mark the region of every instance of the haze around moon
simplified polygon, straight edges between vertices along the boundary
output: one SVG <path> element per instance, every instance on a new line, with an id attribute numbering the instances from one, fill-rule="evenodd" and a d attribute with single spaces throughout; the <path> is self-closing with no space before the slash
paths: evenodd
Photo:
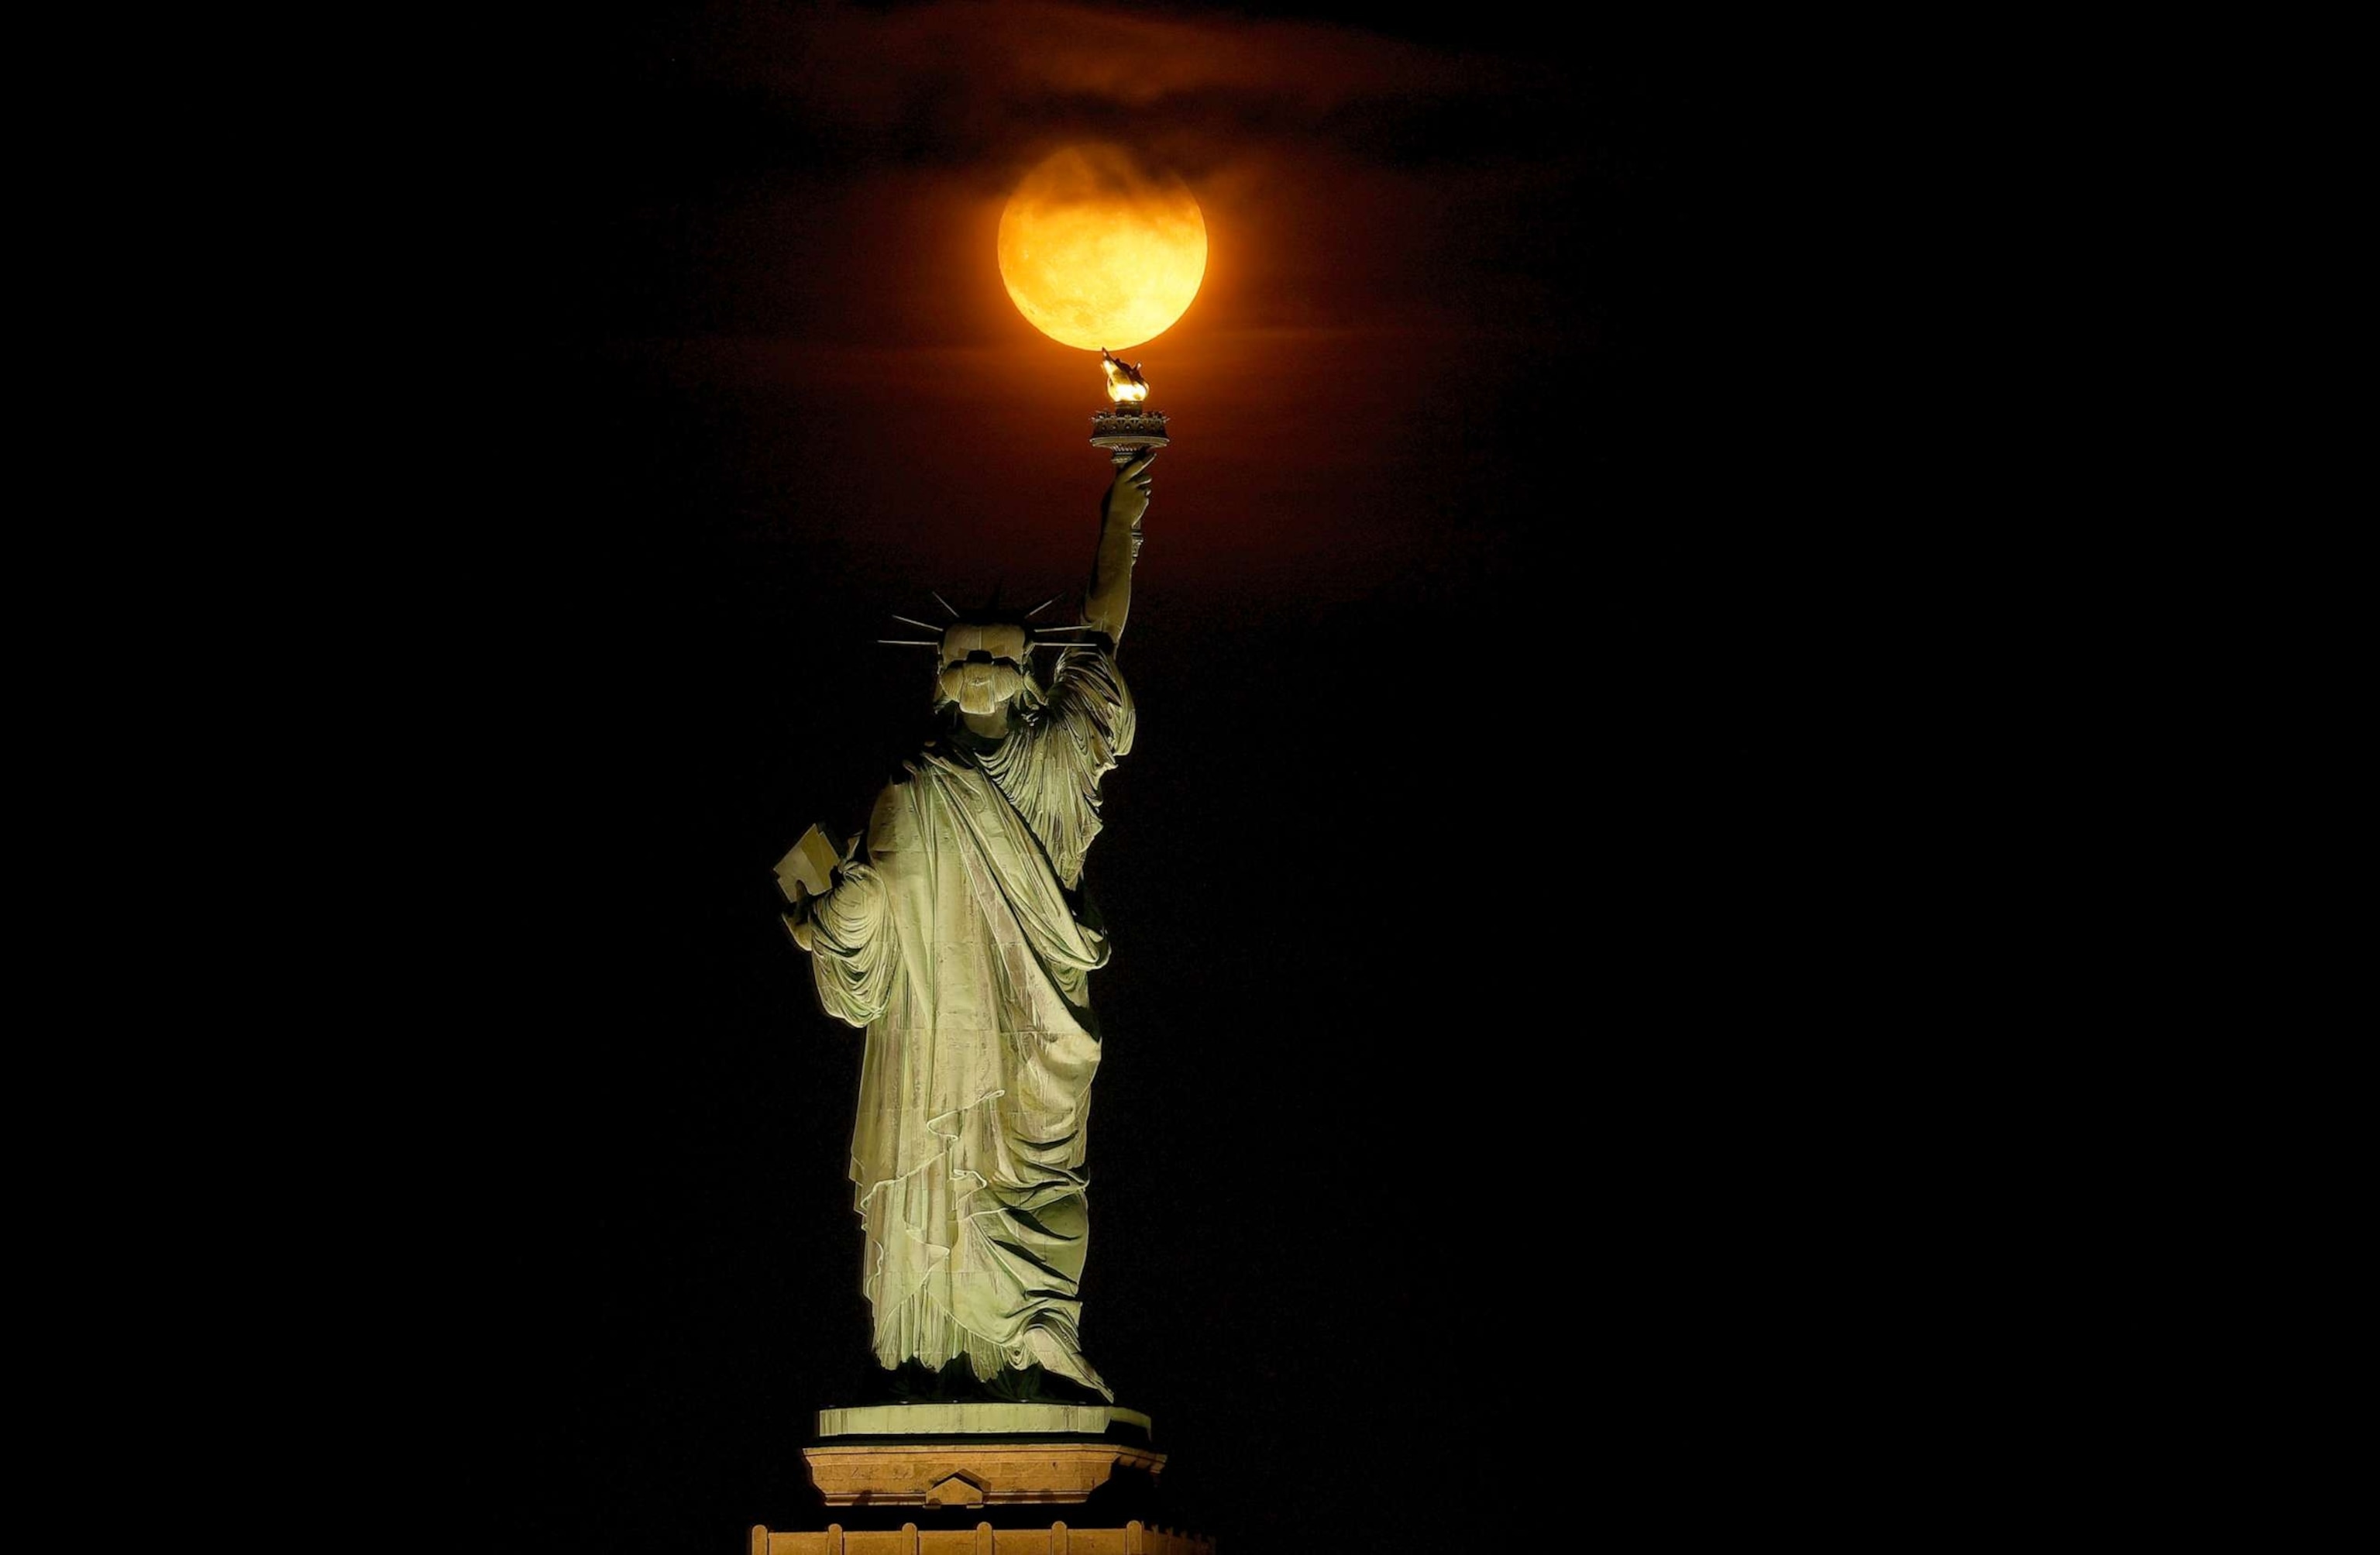
<path id="1" fill-rule="evenodd" d="M 1114 144 L 1086 143 L 1064 146 L 1027 172 L 1002 213 L 997 242 L 999 266 L 1008 292 L 1026 319 L 1052 338 L 1084 349 L 1125 348 L 1149 340 L 1179 321 L 1196 295 L 1205 272 L 1208 242 L 1202 210 L 1180 177 L 1146 171 L 1131 152 Z"/>

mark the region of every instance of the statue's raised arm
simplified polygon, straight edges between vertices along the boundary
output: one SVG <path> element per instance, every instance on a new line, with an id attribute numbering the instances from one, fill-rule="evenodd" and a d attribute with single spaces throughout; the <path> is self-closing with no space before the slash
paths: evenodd
<path id="1" fill-rule="evenodd" d="M 1142 521 L 1150 504 L 1153 476 L 1149 471 L 1158 452 L 1151 450 L 1118 468 L 1104 499 L 1101 529 L 1092 579 L 1086 597 L 1083 619 L 1087 626 L 1106 636 L 1111 643 L 1120 642 L 1128 615 L 1133 565 L 1140 544 Z"/>

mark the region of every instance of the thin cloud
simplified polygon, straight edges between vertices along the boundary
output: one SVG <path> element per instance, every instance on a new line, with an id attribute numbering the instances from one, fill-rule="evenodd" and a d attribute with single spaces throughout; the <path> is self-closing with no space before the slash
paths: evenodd
<path id="1" fill-rule="evenodd" d="M 998 181 L 1061 139 L 1131 139 L 1194 178 L 1268 143 L 1293 141 L 1394 160 L 1422 149 L 1438 157 L 1474 152 L 1510 157 L 1542 153 L 1531 132 L 1552 128 L 1553 94 L 1539 89 L 1553 78 L 1524 60 L 1451 55 L 1345 27 L 1192 13 L 1152 16 L 1123 8 L 941 2 L 885 11 L 842 6 L 738 16 L 688 41 L 690 68 L 762 98 L 754 107 L 803 131 L 788 142 L 792 154 L 940 167 Z"/>

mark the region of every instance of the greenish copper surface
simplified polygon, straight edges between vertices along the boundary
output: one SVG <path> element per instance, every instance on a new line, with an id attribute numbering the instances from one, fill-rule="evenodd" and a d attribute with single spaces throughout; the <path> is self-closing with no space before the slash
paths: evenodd
<path id="1" fill-rule="evenodd" d="M 1094 572 L 1080 620 L 1045 633 L 1063 642 L 1046 685 L 1037 678 L 1030 616 L 982 611 L 944 629 L 934 674 L 946 722 L 877 798 L 862 847 L 837 865 L 831 887 L 813 895 L 801 877 L 834 849 L 812 847 L 786 867 L 789 934 L 811 957 L 816 988 L 826 1013 L 868 1031 L 848 1172 L 865 1233 L 863 1285 L 872 1308 L 874 1359 L 890 1373 L 971 1376 L 993 1395 L 1114 1397 L 1081 1351 L 1079 1287 L 1087 1239 L 1086 1128 L 1101 1044 L 1087 978 L 1108 960 L 1107 936 L 1081 887 L 1085 856 L 1100 830 L 1099 782 L 1132 746 L 1137 716 L 1114 657 L 1126 621 L 1137 536 L 1150 500 L 1150 453 L 1119 467 L 1105 496 Z M 902 1430 L 919 1430 L 917 1410 L 1062 1407 L 963 1403 L 901 1405 Z M 1034 1380 L 1047 1376 L 1076 1385 L 1056 1390 Z"/>
<path id="2" fill-rule="evenodd" d="M 977 1435 L 1103 1435 L 1111 1424 L 1126 1424 L 1150 1435 L 1152 1423 L 1146 1414 L 1118 1406 L 983 1403 L 902 1404 L 821 1410 L 817 1418 L 820 1438 L 856 1436 L 913 1438 Z"/>

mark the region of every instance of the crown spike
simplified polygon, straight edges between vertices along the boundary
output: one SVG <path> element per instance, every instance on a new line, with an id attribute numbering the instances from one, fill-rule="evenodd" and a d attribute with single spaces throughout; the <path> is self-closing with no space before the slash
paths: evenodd
<path id="1" fill-rule="evenodd" d="M 960 613 L 953 607 L 937 591 L 929 589 L 929 591 L 932 598 L 954 619 L 959 618 Z"/>
<path id="2" fill-rule="evenodd" d="M 926 629 L 938 631 L 941 629 L 931 623 L 903 615 L 897 613 L 890 613 L 894 620 Z"/>
<path id="3" fill-rule="evenodd" d="M 1036 615 L 1065 596 L 1062 594 L 1051 597 L 1026 613 L 1027 620 Z"/>

